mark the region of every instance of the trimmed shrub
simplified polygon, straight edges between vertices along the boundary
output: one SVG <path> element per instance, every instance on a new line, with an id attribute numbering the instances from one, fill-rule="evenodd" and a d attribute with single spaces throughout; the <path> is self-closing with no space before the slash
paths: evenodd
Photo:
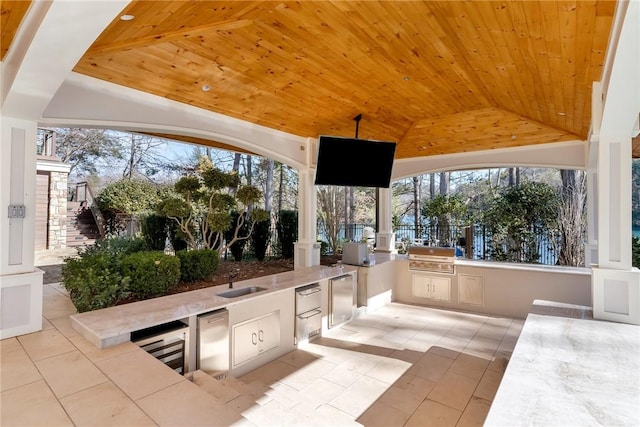
<path id="1" fill-rule="evenodd" d="M 79 312 L 94 310 L 116 305 L 120 300 L 129 296 L 129 278 L 122 275 L 120 270 L 119 257 L 113 256 L 107 252 L 94 251 L 90 253 L 86 252 L 81 253 L 79 258 L 67 258 L 62 268 L 63 286 L 69 291 L 71 299 Z"/>
<path id="2" fill-rule="evenodd" d="M 267 220 L 255 222 L 253 231 L 251 236 L 251 240 L 254 251 L 255 256 L 258 261 L 263 261 L 265 257 L 268 246 L 270 241 L 271 233 L 270 227 L 272 222 L 268 218 Z"/>
<path id="3" fill-rule="evenodd" d="M 294 254 L 294 243 L 297 239 L 298 223 L 298 215 L 297 211 L 289 210 L 284 210 L 280 212 L 277 224 L 277 229 L 279 244 L 280 244 L 281 254 L 283 258 L 293 258 Z"/>
<path id="4" fill-rule="evenodd" d="M 640 239 L 636 237 L 632 237 L 632 263 L 633 267 L 640 268 Z"/>
<path id="5" fill-rule="evenodd" d="M 79 255 L 91 255 L 97 253 L 104 253 L 114 257 L 116 257 L 146 250 L 146 246 L 144 240 L 140 238 L 118 237 L 113 237 L 96 241 L 93 246 L 88 247 Z"/>
<path id="6" fill-rule="evenodd" d="M 217 271 L 219 264 L 219 254 L 216 250 L 204 249 L 199 250 L 185 251 L 180 251 L 176 252 L 176 256 L 180 259 L 181 280 L 185 282 L 192 282 L 209 278 Z"/>
<path id="7" fill-rule="evenodd" d="M 178 283 L 180 278 L 180 258 L 168 255 L 158 251 L 145 251 L 131 254 L 123 258 L 122 263 L 122 272 L 123 276 L 130 278 L 130 290 L 137 296 L 141 298 L 145 298 L 167 292 L 172 287 Z"/>

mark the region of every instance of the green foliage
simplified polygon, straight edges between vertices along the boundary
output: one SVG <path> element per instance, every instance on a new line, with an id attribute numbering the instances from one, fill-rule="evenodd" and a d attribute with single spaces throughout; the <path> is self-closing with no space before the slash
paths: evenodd
<path id="1" fill-rule="evenodd" d="M 159 193 L 159 187 L 149 181 L 136 179 L 121 179 L 110 184 L 101 191 L 97 197 L 99 205 L 101 210 L 109 210 L 130 215 L 134 215 L 152 212 L 157 204 L 161 201 Z"/>
<path id="2" fill-rule="evenodd" d="M 245 186 L 235 191 L 239 183 L 239 178 L 237 172 L 224 172 L 213 167 L 210 161 L 206 158 L 200 157 L 196 175 L 181 178 L 174 186 L 175 192 L 177 197 L 169 198 L 158 205 L 158 212 L 170 218 L 178 224 L 180 232 L 191 249 L 201 247 L 209 249 L 215 248 L 222 252 L 233 245 L 232 252 L 241 256 L 242 248 L 252 229 L 253 221 L 260 219 L 252 215 L 248 215 L 248 206 L 259 201 L 262 195 L 261 191 L 251 186 Z M 230 212 L 238 210 L 240 204 L 245 205 L 241 215 L 233 217 Z M 224 235 L 228 236 L 226 246 L 221 245 Z M 240 221 L 235 220 L 240 217 Z"/>
<path id="3" fill-rule="evenodd" d="M 537 262 L 539 257 L 537 235 L 556 226 L 559 198 L 556 192 L 550 185 L 538 182 L 527 182 L 520 186 L 507 188 L 495 199 L 485 214 L 484 222 L 491 229 L 492 233 L 490 252 L 493 259 L 501 261 Z"/>
<path id="4" fill-rule="evenodd" d="M 268 246 L 270 241 L 271 233 L 271 228 L 270 230 L 271 223 L 269 218 L 258 221 L 255 222 L 254 229 L 251 235 L 251 241 L 255 256 L 259 261 L 263 261 L 265 257 Z"/>
<path id="5" fill-rule="evenodd" d="M 325 241 L 319 241 L 319 242 L 321 246 L 320 250 L 320 254 L 323 256 L 325 256 L 329 254 L 329 244 Z"/>
<path id="6" fill-rule="evenodd" d="M 146 247 L 150 249 L 159 251 L 164 250 L 167 236 L 167 231 L 169 219 L 165 216 L 154 214 L 150 214 L 142 218 L 141 225 L 141 230 L 142 238 L 144 239 Z"/>
<path id="7" fill-rule="evenodd" d="M 441 243 L 452 243 L 452 239 L 450 227 L 451 223 L 457 225 L 461 225 L 468 215 L 467 207 L 462 199 L 459 195 L 437 195 L 432 199 L 425 203 L 422 209 L 422 216 L 430 221 L 428 223 L 437 225 L 437 234 L 438 238 Z"/>
<path id="8" fill-rule="evenodd" d="M 130 289 L 137 297 L 144 298 L 165 293 L 173 286 L 177 284 L 180 278 L 180 258 L 168 255 L 158 251 L 144 251 L 128 255 L 123 258 L 121 267 L 123 276 L 130 278 Z"/>
<path id="9" fill-rule="evenodd" d="M 634 237 L 632 237 L 632 263 L 633 267 L 640 268 L 640 238 Z"/>
<path id="10" fill-rule="evenodd" d="M 130 295 L 130 278 L 121 273 L 121 260 L 126 255 L 142 249 L 145 243 L 140 239 L 113 238 L 98 241 L 92 246 L 80 251 L 78 258 L 66 258 L 62 270 L 63 286 L 69 291 L 71 299 L 79 312 L 93 310 L 112 306 Z"/>
<path id="11" fill-rule="evenodd" d="M 181 280 L 187 282 L 191 282 L 208 279 L 217 271 L 219 264 L 219 254 L 217 251 L 208 249 L 200 249 L 202 250 L 182 251 L 177 251 L 176 255 L 180 260 Z"/>
<path id="12" fill-rule="evenodd" d="M 284 210 L 279 213 L 279 218 L 277 222 L 277 231 L 281 254 L 283 258 L 293 258 L 294 254 L 294 244 L 297 239 L 298 225 L 298 212 L 291 210 Z"/>

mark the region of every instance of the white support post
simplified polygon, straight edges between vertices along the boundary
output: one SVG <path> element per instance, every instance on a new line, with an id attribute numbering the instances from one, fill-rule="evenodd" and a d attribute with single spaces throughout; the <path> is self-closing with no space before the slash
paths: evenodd
<path id="1" fill-rule="evenodd" d="M 597 249 L 597 266 L 592 267 L 592 297 L 594 318 L 640 325 L 640 270 L 632 267 L 631 236 L 631 135 L 640 110 L 640 30 L 638 26 L 640 19 L 640 2 L 620 2 L 617 6 L 614 18 L 613 31 L 608 49 L 604 75 L 606 79 L 601 86 L 604 95 L 597 147 L 597 169 L 592 179 L 595 188 Z M 592 129 L 597 130 L 598 118 Z"/>
<path id="2" fill-rule="evenodd" d="M 35 145 L 37 128 L 37 123 L 3 117 L 0 145 L 2 156 L 0 156 L 0 175 L 2 184 L 0 190 L 0 339 L 37 331 L 42 328 L 43 271 L 34 268 L 36 159 Z"/>
<path id="3" fill-rule="evenodd" d="M 320 243 L 317 242 L 316 223 L 316 189 L 314 184 L 315 170 L 310 168 L 302 170 L 298 170 L 298 198 L 299 202 L 298 211 L 298 240 L 294 245 L 294 269 L 305 267 L 320 265 Z"/>
<path id="4" fill-rule="evenodd" d="M 377 230 L 376 237 L 376 252 L 388 252 L 386 253 L 396 252 L 395 243 L 395 234 L 392 228 L 392 192 L 391 188 L 379 188 L 378 212 L 379 230 Z"/>

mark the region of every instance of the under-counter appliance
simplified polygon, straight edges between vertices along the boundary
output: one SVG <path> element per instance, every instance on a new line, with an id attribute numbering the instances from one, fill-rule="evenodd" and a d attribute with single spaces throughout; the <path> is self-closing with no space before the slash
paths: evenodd
<path id="1" fill-rule="evenodd" d="M 183 375 L 189 371 L 188 361 L 189 359 L 189 326 L 180 320 L 171 322 L 132 332 L 130 340 L 139 346 L 157 359 L 177 372 Z"/>
<path id="2" fill-rule="evenodd" d="M 361 266 L 369 264 L 369 246 L 365 243 L 359 243 L 347 242 L 343 244 L 342 263 L 347 264 Z"/>
<path id="3" fill-rule="evenodd" d="M 329 322 L 328 327 L 331 328 L 351 320 L 354 308 L 354 282 L 353 275 L 348 274 L 329 280 Z"/>
<path id="4" fill-rule="evenodd" d="M 441 273 L 454 274 L 455 248 L 449 247 L 410 246 L 408 250 L 409 270 L 425 271 Z"/>
<path id="5" fill-rule="evenodd" d="M 321 289 L 318 283 L 296 288 L 296 301 L 295 336 L 296 344 L 301 341 L 319 335 L 321 331 L 322 322 L 321 301 Z"/>
<path id="6" fill-rule="evenodd" d="M 198 342 L 197 343 L 197 357 L 198 369 L 206 372 L 211 375 L 222 374 L 226 373 L 229 369 L 229 315 L 227 309 L 223 309 L 199 315 L 197 319 Z"/>

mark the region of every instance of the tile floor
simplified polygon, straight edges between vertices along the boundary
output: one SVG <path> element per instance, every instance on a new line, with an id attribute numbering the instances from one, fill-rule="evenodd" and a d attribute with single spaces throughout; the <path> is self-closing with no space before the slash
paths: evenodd
<path id="1" fill-rule="evenodd" d="M 198 371 L 186 378 L 166 368 L 135 345 L 128 343 L 100 351 L 77 334 L 70 326 L 69 317 L 75 310 L 63 288 L 57 284 L 44 285 L 43 331 L 0 341 L 0 426 L 114 425 L 121 426 L 172 425 L 254 425 L 335 426 L 339 425 L 392 426 L 465 426 L 482 425 L 501 379 L 505 364 L 516 343 L 523 321 L 396 304 L 391 304 L 371 314 L 361 317 L 313 342 L 237 379 L 216 380 Z"/>

